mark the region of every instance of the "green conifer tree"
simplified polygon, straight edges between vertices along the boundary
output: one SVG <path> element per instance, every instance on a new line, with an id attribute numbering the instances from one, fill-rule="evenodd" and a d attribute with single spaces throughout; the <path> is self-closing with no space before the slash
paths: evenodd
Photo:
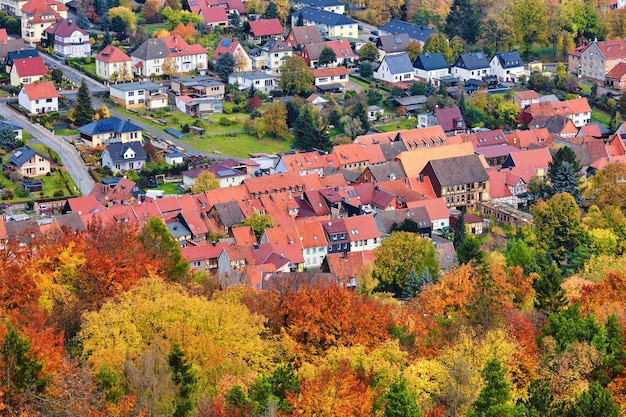
<path id="1" fill-rule="evenodd" d="M 84 78 L 83 79 L 77 93 L 74 106 L 74 115 L 75 125 L 80 127 L 88 124 L 92 122 L 94 117 L 95 112 L 92 104 L 91 97 L 88 87 Z"/>

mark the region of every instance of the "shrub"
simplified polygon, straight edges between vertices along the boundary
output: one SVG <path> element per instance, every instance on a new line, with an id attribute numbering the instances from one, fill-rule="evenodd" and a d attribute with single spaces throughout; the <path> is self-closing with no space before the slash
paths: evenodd
<path id="1" fill-rule="evenodd" d="M 223 110 L 224 113 L 226 114 L 230 114 L 235 110 L 228 107 L 224 107 Z"/>
<path id="2" fill-rule="evenodd" d="M 226 117 L 220 117 L 220 119 L 218 121 L 219 124 L 223 126 L 230 126 L 231 124 L 231 120 Z"/>
<path id="3" fill-rule="evenodd" d="M 20 198 L 24 198 L 29 196 L 29 194 L 27 190 L 23 187 L 22 186 L 18 186 L 15 190 L 15 195 Z"/>
<path id="4" fill-rule="evenodd" d="M 60 190 L 55 190 L 53 194 L 54 197 L 62 197 L 64 195 L 63 191 L 59 189 Z"/>
<path id="5" fill-rule="evenodd" d="M 232 112 L 234 113 L 238 113 L 241 112 L 241 108 L 238 106 L 233 106 L 232 108 Z"/>

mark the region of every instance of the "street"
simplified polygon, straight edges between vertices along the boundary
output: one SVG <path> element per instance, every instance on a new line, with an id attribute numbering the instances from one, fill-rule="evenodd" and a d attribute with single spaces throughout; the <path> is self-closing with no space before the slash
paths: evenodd
<path id="1" fill-rule="evenodd" d="M 33 124 L 28 118 L 10 108 L 5 102 L 0 105 L 0 115 L 21 125 L 35 139 L 54 150 L 58 153 L 67 171 L 80 189 L 82 195 L 86 195 L 90 193 L 95 184 L 78 152 L 75 148 L 60 137 L 55 135 L 43 127 L 37 124 Z"/>

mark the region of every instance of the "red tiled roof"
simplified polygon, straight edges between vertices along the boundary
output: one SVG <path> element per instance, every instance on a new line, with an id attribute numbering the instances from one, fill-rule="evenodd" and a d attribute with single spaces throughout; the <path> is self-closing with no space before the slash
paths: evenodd
<path id="1" fill-rule="evenodd" d="M 8 41 L 8 36 L 7 32 L 5 28 L 0 28 L 0 43 L 7 43 Z"/>
<path id="2" fill-rule="evenodd" d="M 199 44 L 195 44 L 189 45 L 181 36 L 177 35 L 173 35 L 162 38 L 166 46 L 170 52 L 173 57 L 180 56 L 184 56 L 198 54 L 205 54 L 207 53 L 206 49 Z"/>
<path id="3" fill-rule="evenodd" d="M 368 159 L 369 164 L 376 164 L 386 162 L 385 156 L 382 152 L 380 145 L 376 144 L 372 145 L 366 146 L 363 147 Z"/>
<path id="4" fill-rule="evenodd" d="M 345 75 L 349 75 L 351 73 L 344 66 L 338 66 L 340 67 L 313 69 L 312 72 L 315 78 L 316 78 Z"/>
<path id="5" fill-rule="evenodd" d="M 332 153 L 337 157 L 340 166 L 353 163 L 357 163 L 367 161 L 369 160 L 368 156 L 364 149 L 365 146 L 359 143 L 353 143 L 349 144 L 338 145 L 333 148 Z"/>
<path id="6" fill-rule="evenodd" d="M 344 223 L 348 231 L 348 238 L 351 242 L 356 241 L 375 238 L 379 238 L 380 234 L 375 221 L 371 214 L 367 214 L 365 215 L 348 217 L 344 219 Z"/>
<path id="7" fill-rule="evenodd" d="M 228 17 L 226 8 L 220 6 L 218 7 L 209 7 L 201 9 L 201 14 L 203 18 L 205 24 L 219 23 L 224 22 L 228 22 Z"/>
<path id="8" fill-rule="evenodd" d="M 626 76 L 626 63 L 624 62 L 620 62 L 607 73 L 606 77 L 608 78 L 621 79 L 625 74 Z"/>
<path id="9" fill-rule="evenodd" d="M 348 40 L 344 39 L 338 39 L 336 40 L 326 41 L 325 43 L 327 47 L 329 47 L 334 50 L 337 60 L 348 58 L 357 60 L 360 58 L 354 52 Z"/>
<path id="10" fill-rule="evenodd" d="M 270 19 L 252 21 L 249 22 L 251 32 L 255 37 L 259 37 L 275 35 L 282 35 L 284 30 L 282 25 L 278 18 Z"/>
<path id="11" fill-rule="evenodd" d="M 536 149 L 532 149 L 519 152 L 515 152 L 510 154 L 515 166 L 521 166 L 528 165 L 534 168 L 547 168 L 552 160 L 552 157 L 548 148 L 538 148 Z"/>
<path id="12" fill-rule="evenodd" d="M 32 58 L 28 58 L 20 59 L 14 62 L 14 66 L 15 70 L 20 78 L 24 77 L 41 76 L 47 74 L 47 68 L 44 62 L 42 57 L 34 57 Z"/>
<path id="13" fill-rule="evenodd" d="M 506 185 L 506 178 L 507 174 L 505 172 L 501 172 L 496 168 L 489 168 L 487 171 L 489 176 L 490 192 L 491 198 L 497 198 L 510 197 L 511 193 L 509 189 Z"/>
<path id="14" fill-rule="evenodd" d="M 449 211 L 446 205 L 444 198 L 437 198 L 435 199 L 424 199 L 419 201 L 411 202 L 407 202 L 407 207 L 411 208 L 418 207 L 424 207 L 426 210 L 431 221 L 439 219 L 445 219 L 449 218 Z"/>
<path id="15" fill-rule="evenodd" d="M 604 55 L 606 59 L 611 59 L 622 58 L 626 57 L 626 40 L 622 39 L 613 39 L 609 40 L 595 42 L 603 55 Z"/>
<path id="16" fill-rule="evenodd" d="M 82 29 L 75 24 L 69 20 L 64 19 L 60 19 L 45 29 L 45 32 L 64 38 L 69 37 L 76 31 L 77 31 L 83 35 L 87 36 L 88 32 Z"/>
<path id="17" fill-rule="evenodd" d="M 231 231 L 236 243 L 240 245 L 244 245 L 248 246 L 257 242 L 256 238 L 250 226 L 244 226 L 240 227 L 233 227 Z"/>
<path id="18" fill-rule="evenodd" d="M 233 55 L 235 51 L 240 44 L 238 40 L 223 37 L 220 41 L 213 54 L 212 59 L 217 59 L 221 54 L 229 53 Z"/>
<path id="19" fill-rule="evenodd" d="M 298 222 L 296 226 L 298 233 L 301 238 L 301 244 L 303 248 L 311 248 L 315 247 L 326 246 L 328 243 L 326 236 L 322 227 L 319 222 Z"/>
<path id="20" fill-rule="evenodd" d="M 267 176 L 248 178 L 244 180 L 244 184 L 250 194 L 253 195 L 257 193 L 261 193 L 278 190 L 285 190 L 293 188 L 296 188 L 296 193 L 298 187 L 302 187 L 304 185 L 304 181 L 298 172 L 286 172 Z"/>
<path id="21" fill-rule="evenodd" d="M 56 6 L 56 11 L 66 11 L 68 10 L 66 6 L 60 3 L 53 0 L 31 0 L 22 6 L 21 11 L 28 14 L 34 14 L 34 11 L 38 8 L 44 6 L 48 7 L 52 6 Z"/>
<path id="22" fill-rule="evenodd" d="M 205 242 L 201 243 L 202 244 L 188 245 L 185 247 L 181 248 L 181 253 L 184 259 L 189 262 L 213 259 L 217 259 L 221 252 L 221 250 L 230 244 L 226 242 L 218 242 L 214 244 Z"/>
<path id="23" fill-rule="evenodd" d="M 523 91 L 517 91 L 513 94 L 520 100 L 529 100 L 538 99 L 542 96 L 540 94 L 533 90 L 525 90 Z"/>
<path id="24" fill-rule="evenodd" d="M 53 82 L 49 81 L 44 82 L 39 82 L 31 84 L 24 84 L 23 87 L 30 101 L 34 100 L 53 98 L 57 97 L 58 99 L 59 95 L 55 87 Z"/>
<path id="25" fill-rule="evenodd" d="M 568 54 L 569 55 L 580 57 L 581 56 L 583 51 L 588 48 L 591 43 L 588 44 L 579 46 L 573 50 L 569 51 Z"/>
<path id="26" fill-rule="evenodd" d="M 95 59 L 104 62 L 108 63 L 121 62 L 131 61 L 131 58 L 127 54 L 117 47 L 113 45 L 108 45 L 97 55 Z"/>

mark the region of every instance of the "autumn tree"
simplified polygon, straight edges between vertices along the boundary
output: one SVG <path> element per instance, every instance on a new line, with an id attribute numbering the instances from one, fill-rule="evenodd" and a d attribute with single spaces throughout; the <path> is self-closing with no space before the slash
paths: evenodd
<path id="1" fill-rule="evenodd" d="M 190 44 L 194 43 L 196 38 L 196 28 L 190 21 L 186 25 L 181 22 L 175 28 L 170 31 L 171 35 L 181 36 L 184 40 Z"/>
<path id="2" fill-rule="evenodd" d="M 407 45 L 405 49 L 405 51 L 408 55 L 412 62 L 413 61 L 421 54 L 422 54 L 422 44 L 413 38 Z"/>
<path id="3" fill-rule="evenodd" d="M 259 212 L 254 212 L 253 214 L 245 219 L 243 224 L 250 227 L 255 235 L 258 242 L 264 230 L 266 229 L 275 227 L 275 223 L 272 218 L 268 214 Z"/>
<path id="4" fill-rule="evenodd" d="M 94 116 L 94 120 L 106 119 L 111 117 L 110 111 L 109 110 L 107 106 L 103 104 L 103 105 L 98 108 L 95 112 Z"/>
<path id="5" fill-rule="evenodd" d="M 162 219 L 158 217 L 151 217 L 143 227 L 139 239 L 148 255 L 156 261 L 160 262 L 161 268 L 157 271 L 171 280 L 175 281 L 179 281 L 186 277 L 189 269 L 189 265 L 183 257 L 178 243 L 172 236 Z"/>
<path id="6" fill-rule="evenodd" d="M 302 57 L 295 55 L 286 58 L 281 66 L 279 70 L 281 75 L 280 80 L 280 88 L 288 94 L 297 95 L 302 95 L 311 90 L 313 83 L 313 75 L 311 69 Z"/>
<path id="7" fill-rule="evenodd" d="M 160 4 L 158 0 L 146 0 L 141 9 L 141 14 L 147 24 L 162 22 L 163 16 L 159 12 L 159 8 Z"/>
<path id="8" fill-rule="evenodd" d="M 594 204 L 603 209 L 609 206 L 619 207 L 626 213 L 626 184 L 623 179 L 626 178 L 626 164 L 615 162 L 607 165 L 602 169 L 598 171 L 587 181 L 584 193 L 585 197 L 589 198 L 594 200 Z"/>
<path id="9" fill-rule="evenodd" d="M 285 105 L 280 101 L 275 102 L 263 112 L 263 120 L 267 127 L 269 132 L 273 134 L 276 137 L 284 137 L 288 131 L 287 122 L 287 110 Z"/>
<path id="10" fill-rule="evenodd" d="M 380 52 L 376 46 L 371 42 L 366 42 L 359 50 L 359 60 L 362 62 L 366 61 L 373 62 L 378 60 Z"/>
<path id="11" fill-rule="evenodd" d="M 522 56 L 528 57 L 532 49 L 534 43 L 538 42 L 544 44 L 547 42 L 546 35 L 548 32 L 547 27 L 548 19 L 543 4 L 542 0 L 522 0 L 514 3 L 510 11 L 512 18 L 511 24 L 514 31 L 520 39 L 522 43 Z M 533 22 L 533 25 L 529 25 L 528 22 Z"/>
<path id="12" fill-rule="evenodd" d="M 162 65 L 161 68 L 162 73 L 170 78 L 170 79 L 178 73 L 178 69 L 175 61 L 171 54 L 169 54 L 164 60 Z"/>
<path id="13" fill-rule="evenodd" d="M 427 240 L 415 234 L 407 232 L 396 232 L 384 240 L 377 250 L 372 276 L 379 281 L 376 291 L 390 292 L 396 296 L 400 296 L 409 276 L 411 269 L 415 269 L 417 273 L 421 275 L 423 270 L 427 268 L 431 276 L 436 276 L 439 271 L 439 265 L 434 246 Z"/>
<path id="14" fill-rule="evenodd" d="M 137 24 L 137 20 L 136 16 L 131 9 L 123 6 L 111 8 L 108 11 L 108 15 L 112 23 L 115 18 L 120 19 L 124 24 L 126 28 L 129 32 L 133 33 L 135 31 Z"/>
<path id="15" fill-rule="evenodd" d="M 216 189 L 220 187 L 220 183 L 219 182 L 213 173 L 207 170 L 203 170 L 198 176 L 195 180 L 193 185 L 191 189 L 192 194 L 197 194 L 202 193 L 206 191 Z"/>

